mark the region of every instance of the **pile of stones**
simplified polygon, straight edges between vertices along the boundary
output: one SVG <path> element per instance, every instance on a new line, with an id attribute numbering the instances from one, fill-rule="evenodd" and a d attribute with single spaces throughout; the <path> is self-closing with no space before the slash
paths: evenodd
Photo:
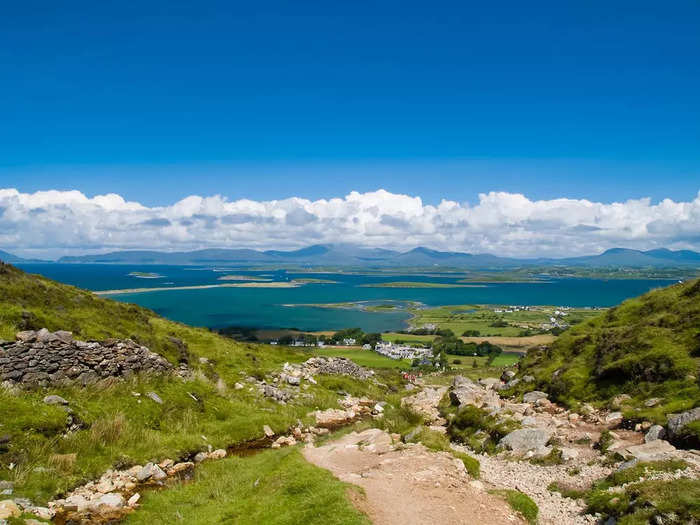
<path id="1" fill-rule="evenodd" d="M 169 362 L 159 355 L 129 339 L 109 339 L 100 342 L 94 341 L 87 342 L 74 340 L 71 332 L 63 331 L 51 332 L 44 328 L 38 331 L 24 331 L 17 333 L 15 342 L 0 342 L 0 380 L 29 385 L 39 385 L 77 383 L 85 385 L 94 383 L 102 379 L 113 377 L 128 377 L 135 373 L 160 374 L 172 371 L 173 367 Z"/>
<path id="2" fill-rule="evenodd" d="M 300 366 L 304 374 L 313 376 L 317 374 L 332 375 L 344 375 L 363 380 L 370 379 L 374 373 L 373 371 L 360 366 L 348 359 L 335 357 L 328 358 L 324 357 L 315 357 L 309 359 Z"/>
<path id="3" fill-rule="evenodd" d="M 283 404 L 288 403 L 298 395 L 301 389 L 306 389 L 318 383 L 313 377 L 318 374 L 327 375 L 344 375 L 358 379 L 367 380 L 374 377 L 373 371 L 360 366 L 345 358 L 339 358 L 313 357 L 300 364 L 285 363 L 281 372 L 272 374 L 264 379 L 259 380 L 248 376 L 247 381 L 255 384 L 262 395 Z M 237 383 L 235 388 L 240 389 L 244 387 L 241 383 Z"/>

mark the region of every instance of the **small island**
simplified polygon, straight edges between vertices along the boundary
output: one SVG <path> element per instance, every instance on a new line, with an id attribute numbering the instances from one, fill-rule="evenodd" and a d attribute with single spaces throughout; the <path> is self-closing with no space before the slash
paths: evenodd
<path id="1" fill-rule="evenodd" d="M 144 272 L 137 271 L 127 274 L 131 277 L 139 278 L 144 279 L 154 279 L 163 278 L 164 276 L 156 273 L 150 272 Z"/>
<path id="2" fill-rule="evenodd" d="M 338 281 L 324 279 L 310 278 L 295 278 L 291 282 L 302 284 L 338 284 Z"/>
<path id="3" fill-rule="evenodd" d="M 272 281 L 272 279 L 260 277 L 245 275 L 225 275 L 217 278 L 217 280 L 226 281 L 248 281 L 267 282 Z"/>
<path id="4" fill-rule="evenodd" d="M 359 285 L 360 287 L 373 288 L 473 288 L 486 287 L 486 284 L 470 284 L 448 283 L 420 282 L 400 281 L 402 282 L 394 282 L 372 283 Z"/>

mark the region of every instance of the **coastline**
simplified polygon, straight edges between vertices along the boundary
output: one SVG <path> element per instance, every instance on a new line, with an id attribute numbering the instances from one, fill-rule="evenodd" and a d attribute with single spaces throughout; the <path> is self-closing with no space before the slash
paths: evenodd
<path id="1" fill-rule="evenodd" d="M 92 293 L 100 296 L 143 293 L 164 291 L 187 290 L 191 290 L 217 288 L 296 288 L 302 285 L 291 282 L 246 282 L 244 283 L 235 283 L 185 286 L 165 287 L 141 288 L 124 289 L 93 291 Z"/>

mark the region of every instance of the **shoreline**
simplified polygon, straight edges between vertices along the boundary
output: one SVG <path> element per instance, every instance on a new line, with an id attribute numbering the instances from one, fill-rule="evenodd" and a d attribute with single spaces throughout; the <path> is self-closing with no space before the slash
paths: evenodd
<path id="1" fill-rule="evenodd" d="M 92 293 L 99 296 L 106 295 L 132 294 L 154 292 L 164 291 L 191 290 L 218 288 L 298 288 L 301 284 L 290 282 L 245 282 L 243 283 L 232 283 L 222 284 L 200 285 L 165 287 L 141 288 L 122 289 L 93 291 Z"/>

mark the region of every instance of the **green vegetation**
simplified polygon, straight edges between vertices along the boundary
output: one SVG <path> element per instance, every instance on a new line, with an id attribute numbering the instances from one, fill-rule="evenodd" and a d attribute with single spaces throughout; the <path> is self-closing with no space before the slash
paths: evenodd
<path id="1" fill-rule="evenodd" d="M 143 308 L 99 298 L 93 294 L 40 277 L 28 275 L 10 266 L 0 264 L 0 338 L 13 339 L 16 330 L 46 328 L 50 330 L 69 329 L 80 339 L 131 338 L 161 354 L 174 364 L 185 360 L 195 372 L 193 380 L 186 382 L 169 378 L 137 377 L 124 381 L 105 382 L 85 388 L 76 386 L 23 391 L 0 388 L 0 435 L 9 436 L 9 442 L 0 451 L 0 479 L 15 481 L 15 494 L 42 502 L 102 474 L 105 470 L 167 457 L 175 459 L 185 458 L 208 447 L 226 448 L 237 443 L 262 437 L 265 423 L 280 434 L 298 421 L 310 423 L 308 413 L 318 408 L 337 407 L 338 390 L 382 400 L 401 379 L 394 371 L 378 372 L 378 377 L 388 388 L 344 377 L 322 377 L 301 396 L 285 405 L 280 405 L 246 388 L 236 390 L 233 385 L 248 376 L 262 378 L 271 372 L 280 370 L 284 362 L 300 362 L 310 357 L 307 352 L 281 347 L 242 344 L 208 331 L 168 321 Z M 46 405 L 41 401 L 46 394 L 56 394 L 68 400 L 79 429 L 67 434 L 67 415 L 63 407 Z M 146 394 L 154 391 L 163 399 L 163 404 L 154 403 Z M 187 345 L 184 353 L 169 338 L 177 337 Z"/>
<path id="2" fill-rule="evenodd" d="M 409 310 L 413 316 L 410 322 L 414 329 L 429 325 L 433 325 L 442 330 L 449 330 L 456 334 L 460 334 L 465 337 L 486 337 L 493 336 L 520 337 L 541 334 L 547 331 L 541 325 L 550 323 L 550 319 L 559 308 L 555 306 L 531 306 L 526 310 L 522 309 L 511 311 L 509 307 L 496 305 L 457 305 L 432 308 L 414 308 Z M 571 325 L 576 325 L 597 315 L 600 311 L 583 308 L 572 308 L 565 311 L 567 315 L 559 317 L 561 321 Z"/>
<path id="3" fill-rule="evenodd" d="M 411 362 L 406 359 L 394 360 L 370 350 L 364 350 L 352 348 L 318 348 L 314 350 L 314 355 L 329 357 L 343 357 L 351 360 L 361 366 L 376 368 L 396 368 L 407 369 L 411 367 Z"/>
<path id="4" fill-rule="evenodd" d="M 194 481 L 162 491 L 147 492 L 141 502 L 141 509 L 127 518 L 126 523 L 132 525 L 175 522 L 206 525 L 214 523 L 230 523 L 255 525 L 269 523 L 293 525 L 301 523 L 323 525 L 369 525 L 369 520 L 352 506 L 346 497 L 346 491 L 357 490 L 351 486 L 341 482 L 327 471 L 307 463 L 296 448 L 268 450 L 252 457 L 244 458 L 232 457 L 219 461 L 206 463 L 197 468 Z"/>
<path id="5" fill-rule="evenodd" d="M 496 451 L 497 444 L 504 436 L 520 427 L 518 423 L 514 421 L 502 422 L 496 417 L 489 414 L 484 410 L 473 405 L 464 405 L 456 408 L 450 401 L 447 395 L 441 401 L 439 406 L 440 414 L 448 420 L 447 436 L 452 440 L 466 445 L 477 452 L 483 452 L 492 453 Z"/>
<path id="6" fill-rule="evenodd" d="M 685 469 L 688 465 L 683 460 L 666 460 L 653 462 L 639 463 L 628 469 L 614 472 L 606 478 L 595 483 L 591 489 L 585 491 L 566 488 L 556 483 L 549 484 L 548 490 L 560 492 L 564 497 L 584 499 L 587 505 L 586 513 L 600 513 L 604 519 L 611 517 L 616 519 L 618 523 L 630 525 L 639 525 L 651 522 L 692 523 L 700 519 L 700 480 L 680 478 L 668 481 L 656 480 L 641 480 L 655 473 L 672 472 Z M 658 517 L 658 521 L 652 521 L 653 517 Z"/>
<path id="7" fill-rule="evenodd" d="M 536 525 L 539 510 L 535 502 L 528 496 L 520 491 L 509 489 L 491 491 L 491 493 L 503 497 L 508 502 L 512 509 L 520 514 L 532 525 Z"/>
<path id="8" fill-rule="evenodd" d="M 624 393 L 633 397 L 625 405 L 625 416 L 635 421 L 648 420 L 665 424 L 666 414 L 684 411 L 700 405 L 700 385 L 697 380 L 700 363 L 700 279 L 652 291 L 640 297 L 628 300 L 600 315 L 563 333 L 549 348 L 530 350 L 520 366 L 521 374 L 533 375 L 536 379 L 535 388 L 549 392 L 553 399 L 573 407 L 584 400 L 606 404 L 616 395 Z M 687 425 L 688 443 L 700 443 L 700 425 Z M 656 406 L 648 407 L 643 402 L 651 397 L 662 399 Z"/>

